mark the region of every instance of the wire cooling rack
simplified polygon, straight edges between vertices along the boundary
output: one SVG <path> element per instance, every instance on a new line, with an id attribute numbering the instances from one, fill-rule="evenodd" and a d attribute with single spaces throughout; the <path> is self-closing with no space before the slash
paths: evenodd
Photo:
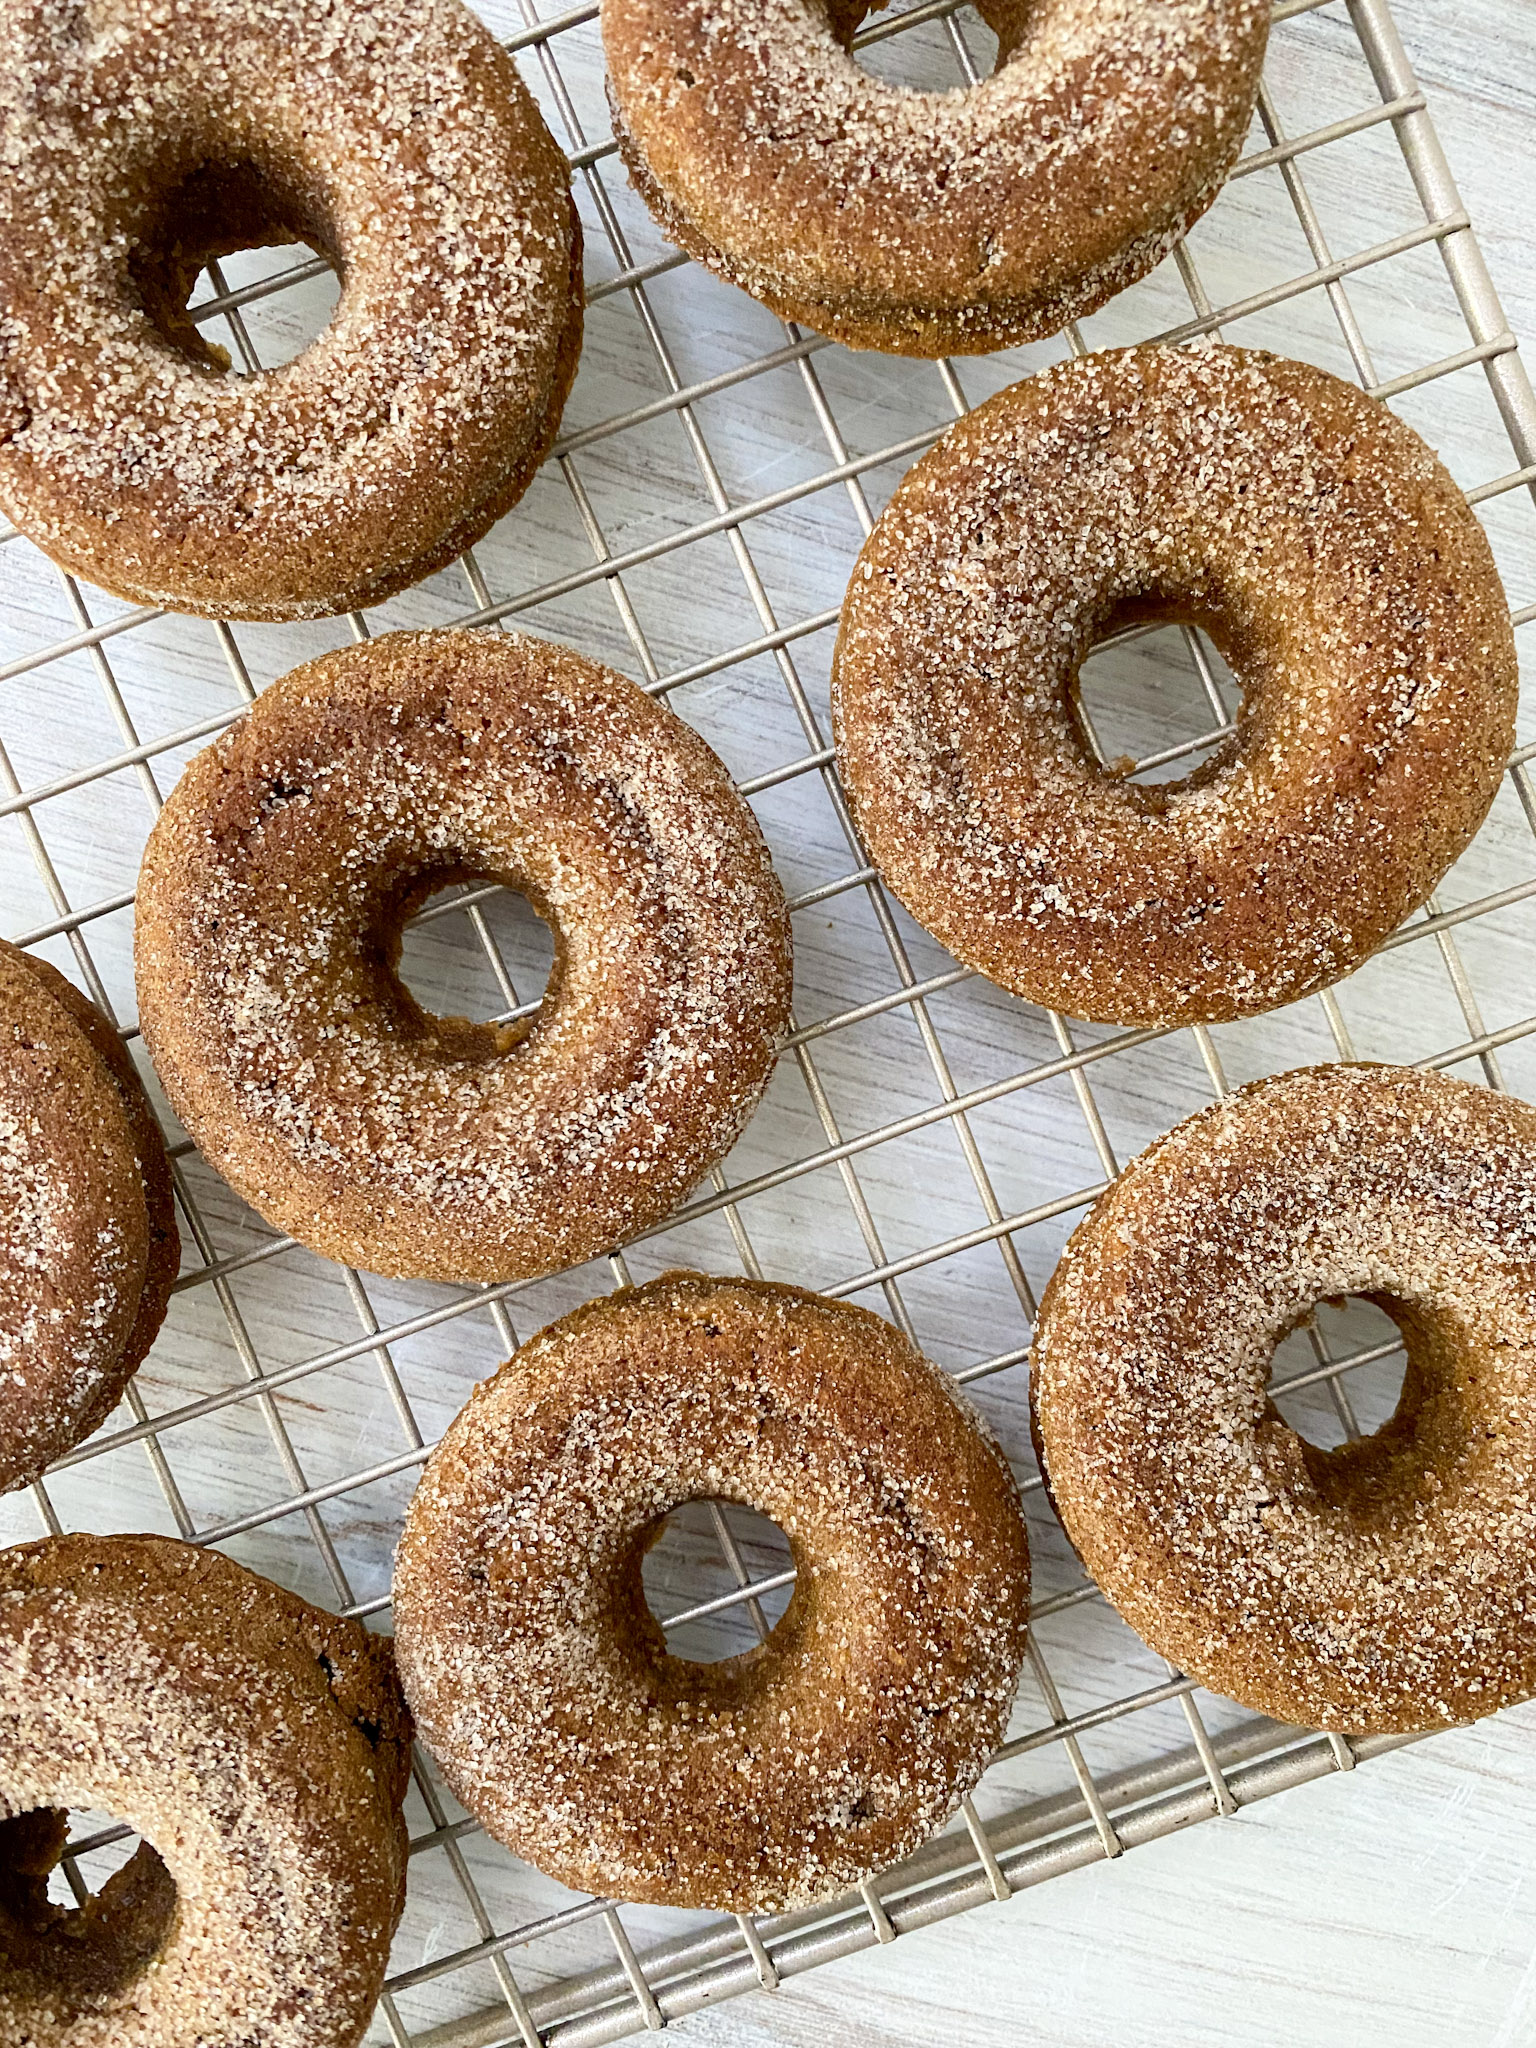
<path id="1" fill-rule="evenodd" d="M 1214 1700 L 1151 1656 L 1085 1581 L 1049 1512 L 1028 1449 L 1025 1364 L 1034 1303 L 1067 1234 L 1121 1161 L 1213 1095 L 1265 1071 L 1347 1056 L 1418 1060 L 1536 1096 L 1535 980 L 1520 908 L 1536 891 L 1527 732 L 1483 833 L 1433 903 L 1346 984 L 1266 1020 L 1174 1034 L 1084 1027 L 1017 1002 L 957 967 L 885 895 L 853 836 L 831 761 L 826 678 L 837 605 L 860 542 L 907 463 L 976 400 L 1070 349 L 1212 333 L 1314 359 L 1388 398 L 1439 447 L 1480 508 L 1516 603 L 1536 584 L 1536 406 L 1401 44 L 1383 0 L 1280 0 L 1254 136 L 1219 205 L 1161 270 L 1057 343 L 951 366 L 853 355 L 774 318 L 666 248 L 626 184 L 608 137 L 594 0 L 541 20 L 489 7 L 571 155 L 588 243 L 588 342 L 560 442 L 521 506 L 463 562 L 365 619 L 281 628 L 215 626 L 119 604 L 60 575 L 20 537 L 1 533 L 0 863 L 9 932 L 63 967 L 121 1022 L 132 1046 L 131 896 L 146 829 L 180 766 L 272 678 L 324 648 L 394 626 L 500 621 L 574 642 L 663 694 L 721 752 L 758 810 L 795 909 L 797 1023 L 765 1105 L 729 1162 L 666 1228 L 614 1258 L 543 1282 L 470 1290 L 386 1282 L 328 1265 L 270 1232 L 202 1163 L 168 1114 L 187 1253 L 166 1329 L 113 1420 L 30 1491 L 0 1504 L 0 1535 L 154 1527 L 223 1549 L 318 1601 L 387 1627 L 390 1559 L 419 1465 L 470 1389 L 526 1334 L 598 1290 L 678 1264 L 766 1273 L 876 1306 L 972 1388 L 1020 1470 L 1037 1563 L 1033 1648 L 1007 1743 L 953 1827 L 909 1863 L 828 1909 L 753 1923 L 576 1897 L 504 1854 L 453 1803 L 422 1756 L 412 1792 L 410 1893 L 373 2039 L 403 2048 L 583 2047 L 633 2034 L 1394 1747 L 1304 1734 Z M 1104 757 L 1131 754 L 1145 776 L 1183 775 L 1229 727 L 1232 683 L 1199 636 L 1173 630 L 1124 636 L 1094 655 L 1084 689 Z M 773 1624 L 793 1575 L 777 1531 L 719 1506 L 684 1510 L 648 1562 L 648 1593 L 683 1655 L 726 1655 Z M 549 958 L 548 935 L 518 899 L 476 888 L 430 903 L 408 936 L 405 974 L 440 1009 L 501 1017 L 530 1006 Z M 1363 1303 L 1325 1310 L 1281 1349 L 1273 1385 L 1294 1424 L 1322 1443 L 1379 1425 L 1402 1377 L 1395 1329 Z M 325 321 L 337 287 L 322 262 L 284 249 L 239 256 L 203 279 L 197 314 L 247 374 L 295 354 Z M 949 0 L 867 24 L 861 61 L 920 86 L 971 80 L 991 65 L 991 38 Z M 78 1896 L 129 1849 L 122 1827 L 86 1816 L 62 1875 Z"/>

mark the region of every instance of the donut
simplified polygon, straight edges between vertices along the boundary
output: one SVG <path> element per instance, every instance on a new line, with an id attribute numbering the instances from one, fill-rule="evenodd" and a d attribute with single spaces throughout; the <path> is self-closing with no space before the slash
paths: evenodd
<path id="1" fill-rule="evenodd" d="M 370 606 L 448 563 L 516 503 L 551 442 L 574 371 L 581 335 L 581 243 L 565 164 L 507 53 L 457 0 L 262 0 L 0 0 L 0 507 L 62 567 L 133 601 L 214 617 L 282 620 Z M 341 299 L 326 330 L 292 363 L 240 377 L 186 311 L 200 269 L 237 249 L 300 241 L 325 255 L 341 276 Z"/>
<path id="2" fill-rule="evenodd" d="M 865 73 L 851 52 L 865 0 L 602 0 L 601 16 L 615 134 L 634 184 L 670 240 L 774 310 L 852 346 L 921 357 L 988 352 L 1056 333 L 1152 269 L 1214 200 L 1241 147 L 1253 111 L 1269 23 L 1269 0 L 978 0 L 999 45 L 994 75 L 969 90 L 918 93 Z"/>
<path id="3" fill-rule="evenodd" d="M 309 662 L 275 685 L 183 774 L 149 839 L 137 894 L 136 960 L 142 1028 L 167 1095 L 206 1156 L 262 1216 L 316 1251 L 381 1274 L 477 1282 L 527 1278 L 593 1257 L 659 1222 L 736 1139 L 765 1088 L 790 1011 L 790 932 L 785 902 L 756 822 L 717 758 L 688 726 L 631 682 L 565 648 L 510 635 L 460 630 L 386 636 Z M 556 961 L 537 1017 L 497 1026 L 424 1013 L 397 977 L 402 923 L 434 891 L 466 878 L 493 878 L 522 893 L 554 931 Z"/>
<path id="4" fill-rule="evenodd" d="M 1237 348 L 1146 346 L 1068 361 L 1003 392 L 968 416 L 907 474 L 861 553 L 843 608 L 834 661 L 834 724 L 840 772 L 868 852 L 902 903 L 963 963 L 1026 999 L 1089 1020 L 1140 1026 L 1228 1021 L 1288 1003 L 1347 975 L 1422 903 L 1483 822 L 1513 743 L 1518 674 L 1508 610 L 1485 534 L 1455 484 L 1414 432 L 1357 389 L 1308 365 Z M 1077 706 L 1078 668 L 1095 644 L 1125 625 L 1196 624 L 1212 637 L 1243 690 L 1235 731 L 1183 782 L 1144 787 L 1093 758 Z"/>
<path id="5" fill-rule="evenodd" d="M 400 1810 L 409 1771 L 410 1726 L 385 1642 L 314 1608 L 220 1555 L 158 1536 L 67 1535 L 0 1552 L 0 2040 L 30 2048 L 355 2048 L 373 2014 L 405 1892 L 406 1833 Z M 47 1878 L 65 1848 L 69 1808 L 104 1810 L 143 1837 L 131 1859 L 79 1910 L 50 1901 Z"/>
<path id="6" fill-rule="evenodd" d="M 1036 1423 L 1053 1502 L 1088 1571 L 1151 1648 L 1206 1686 L 1287 1723 L 1359 1733 L 1414 1731 L 1467 1722 L 1536 1693 L 1536 1108 L 1483 1088 L 1410 1068 L 1354 1065 L 1296 1071 L 1251 1085 L 1183 1122 L 1123 1171 L 1073 1236 L 1042 1301 L 1031 1361 Z M 1325 1451 L 1285 1424 L 1265 1392 L 1273 1349 L 1324 1298 L 1367 1295 L 1397 1323 L 1408 1357 L 1398 1409 L 1376 1434 Z"/>
<path id="7" fill-rule="evenodd" d="M 171 1171 L 158 1125 L 121 1039 L 94 1007 L 51 967 L 0 941 L 0 1492 L 25 1485 L 107 1419 L 160 1328 L 180 1261 Z"/>
<path id="8" fill-rule="evenodd" d="M 517 1854 L 572 1887 L 651 1903 L 770 1913 L 832 1897 L 923 1842 L 976 1782 L 1005 1729 L 1025 1648 L 1030 1557 L 1014 1479 L 996 1443 L 954 1384 L 874 1314 L 790 1286 L 675 1274 L 588 1304 L 537 1335 L 473 1395 L 429 1461 L 409 1509 L 393 1586 L 400 1672 L 421 1731 L 458 1799 Z M 788 1536 L 798 1576 L 789 1606 L 765 1642 L 745 1654 L 707 1665 L 672 1656 L 643 1596 L 641 1559 L 671 1510 L 701 1496 L 748 1503 Z"/>

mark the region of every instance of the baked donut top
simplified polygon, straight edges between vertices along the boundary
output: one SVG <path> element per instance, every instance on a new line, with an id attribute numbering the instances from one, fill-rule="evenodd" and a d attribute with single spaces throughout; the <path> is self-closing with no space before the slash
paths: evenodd
<path id="1" fill-rule="evenodd" d="M 1085 1018 L 1139 1023 L 1226 1019 L 1275 1007 L 1343 975 L 1419 905 L 1483 821 L 1512 748 L 1519 673 L 1507 604 L 1478 519 L 1428 445 L 1383 405 L 1312 365 L 1224 345 L 1113 350 L 1052 366 L 978 406 L 908 472 L 863 549 L 843 605 L 832 688 L 840 767 L 865 844 L 906 907 L 966 962 L 1021 993 Z M 1195 623 L 1215 639 L 1243 689 L 1235 733 L 1180 783 L 1143 787 L 1092 757 L 1076 704 L 1079 667 L 1100 640 L 1136 621 Z"/>
<path id="2" fill-rule="evenodd" d="M 586 1305 L 538 1334 L 474 1393 L 430 1460 L 412 1502 L 395 1574 L 400 1665 L 423 1732 L 455 1790 L 501 1839 L 567 1882 L 657 1902 L 777 1911 L 833 1895 L 918 1845 L 951 1813 L 1003 1735 L 1024 1649 L 1030 1559 L 1015 1483 L 995 1439 L 954 1383 L 878 1316 L 790 1286 L 677 1272 Z M 783 1528 L 796 1559 L 796 1593 L 766 1642 L 740 1656 L 704 1665 L 672 1655 L 645 1603 L 639 1560 L 673 1508 L 702 1497 L 745 1501 Z"/>
<path id="3" fill-rule="evenodd" d="M 1001 38 L 997 71 L 977 86 L 936 93 L 903 88 L 864 72 L 846 45 L 866 9 L 818 0 L 603 0 L 603 35 L 620 123 L 636 141 L 649 175 L 711 243 L 735 257 L 757 244 L 773 248 L 780 294 L 790 287 L 847 315 L 889 313 L 892 276 L 911 308 L 972 309 L 986 348 L 1007 338 L 986 335 L 992 304 L 1070 302 L 1060 317 L 1036 316 L 1031 331 L 1052 332 L 1087 299 L 1107 297 L 1132 239 L 1156 230 L 1170 247 L 1190 215 L 1202 209 L 1239 150 L 1249 120 L 1269 24 L 1269 0 L 1006 0 L 982 10 Z"/>
<path id="4" fill-rule="evenodd" d="M 322 548 L 337 590 L 378 580 L 381 530 L 400 562 L 414 561 L 443 538 L 442 504 L 460 489 L 477 503 L 486 469 L 501 473 L 509 407 L 541 424 L 553 397 L 555 343 L 569 321 L 573 232 L 567 169 L 507 55 L 458 0 L 261 0 L 4 0 L 0 7 L 0 498 L 39 543 L 117 560 L 121 585 L 150 577 L 159 544 L 174 540 L 194 585 L 170 600 L 216 609 L 233 564 L 249 583 L 263 566 L 242 557 Z M 298 359 L 254 377 L 228 375 L 183 309 L 202 256 L 295 237 L 313 242 L 342 272 L 341 299 L 327 328 Z M 124 541 L 123 524 L 147 530 L 141 551 Z"/>
<path id="5" fill-rule="evenodd" d="M 770 1073 L 790 1004 L 789 925 L 782 894 L 752 813 L 703 739 L 633 683 L 564 647 L 499 632 L 445 631 L 384 636 L 292 671 L 186 770 L 145 852 L 136 942 L 141 1014 L 154 1061 L 180 1114 L 265 1214 L 298 1172 L 323 1243 L 327 1199 L 346 1211 L 360 1189 L 379 1259 L 409 1270 L 442 1238 L 443 1278 L 495 1277 L 469 1240 L 499 1231 L 543 1245 L 573 1201 L 603 1213 L 607 1233 L 585 1258 L 653 1219 L 658 1185 L 677 1199 L 736 1138 Z M 434 891 L 463 878 L 496 879 L 525 895 L 555 931 L 555 961 L 539 1014 L 502 1027 L 424 1013 L 394 975 L 403 920 Z"/>
<path id="6" fill-rule="evenodd" d="M 1299 1724 L 1351 1729 L 1417 1728 L 1472 1719 L 1536 1688 L 1536 1156 L 1536 1108 L 1491 1090 L 1417 1069 L 1351 1065 L 1301 1070 L 1258 1082 L 1183 1122 L 1129 1165 L 1071 1240 L 1043 1300 L 1033 1356 L 1034 1393 L 1055 1501 L 1087 1567 L 1146 1640 L 1212 1687 Z M 1324 1298 L 1371 1296 L 1399 1323 L 1409 1359 L 1398 1413 L 1376 1434 L 1321 1451 L 1288 1427 L 1266 1394 L 1274 1346 Z"/>

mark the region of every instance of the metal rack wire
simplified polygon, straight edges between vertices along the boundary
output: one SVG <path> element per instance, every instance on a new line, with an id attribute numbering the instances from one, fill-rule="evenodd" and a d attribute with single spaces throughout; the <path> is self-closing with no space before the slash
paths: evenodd
<path id="1" fill-rule="evenodd" d="M 67 968 L 130 1040 L 132 884 L 146 829 L 181 764 L 277 674 L 324 646 L 400 624 L 517 622 L 615 661 L 701 727 L 757 806 L 796 909 L 798 1020 L 767 1104 L 729 1163 L 665 1228 L 608 1262 L 548 1281 L 470 1290 L 402 1286 L 324 1265 L 244 1212 L 169 1120 L 188 1257 L 165 1333 L 115 1418 L 0 1515 L 7 1541 L 45 1530 L 155 1526 L 228 1551 L 337 1609 L 381 1620 L 401 1510 L 427 1451 L 470 1387 L 531 1330 L 597 1289 L 681 1263 L 789 1277 L 878 1306 L 975 1391 L 1021 1471 L 1038 1559 L 1035 1642 L 1008 1742 L 950 1830 L 907 1864 L 830 1908 L 756 1923 L 576 1899 L 490 1844 L 419 1760 L 412 1798 L 411 1889 L 376 2035 L 396 2048 L 586 2047 L 627 2036 L 1373 1756 L 1397 1743 L 1312 1736 L 1243 1714 L 1149 1657 L 1085 1580 L 1050 1517 L 1028 1450 L 1023 1375 L 1035 1299 L 1065 1235 L 1124 1158 L 1199 1102 L 1256 1073 L 1338 1056 L 1413 1058 L 1536 1094 L 1536 1025 L 1518 907 L 1536 893 L 1536 800 L 1522 743 L 1487 828 L 1435 901 L 1346 985 L 1272 1019 L 1213 1032 L 1102 1031 L 1029 1009 L 955 967 L 884 894 L 854 836 L 831 762 L 825 686 L 831 627 L 854 553 L 902 468 L 973 401 L 1064 351 L 1157 334 L 1254 340 L 1352 374 L 1436 439 L 1484 513 L 1515 599 L 1536 580 L 1536 406 L 1385 0 L 1280 0 L 1256 132 L 1226 196 L 1169 264 L 1059 344 L 951 366 L 856 358 L 749 305 L 662 244 L 617 169 L 607 136 L 593 0 L 542 20 L 521 0 L 503 32 L 570 154 L 589 239 L 588 348 L 560 443 L 521 507 L 458 566 L 364 620 L 282 629 L 214 627 L 101 598 L 1 531 L 8 597 L 0 662 L 0 860 L 14 936 Z M 1096 654 L 1085 688 L 1105 755 L 1132 752 L 1145 776 L 1185 773 L 1230 723 L 1232 683 L 1198 635 L 1139 632 Z M 766 1629 L 793 1576 L 769 1538 L 714 1507 L 681 1524 L 647 1580 L 680 1652 L 720 1655 Z M 428 906 L 411 934 L 407 970 L 424 1000 L 501 1017 L 528 1010 L 541 962 L 536 923 L 500 892 L 474 888 Z M 1358 1304 L 1288 1341 L 1272 1383 L 1289 1416 L 1320 1441 L 1374 1427 L 1390 1409 L 1402 1367 L 1395 1337 Z M 322 261 L 269 250 L 210 273 L 196 310 L 249 374 L 293 351 L 324 319 L 334 286 Z M 977 78 L 987 37 L 953 0 L 930 0 L 863 29 L 864 61 L 929 86 Z M 122 1828 L 87 1822 L 64 1868 L 78 1895 L 125 1851 Z"/>

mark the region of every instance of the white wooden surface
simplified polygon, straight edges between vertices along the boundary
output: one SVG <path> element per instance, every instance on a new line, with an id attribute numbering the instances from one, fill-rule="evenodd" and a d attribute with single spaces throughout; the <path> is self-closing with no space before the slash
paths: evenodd
<path id="1" fill-rule="evenodd" d="M 1363 2044 L 1445 2048 L 1536 2043 L 1536 1709 L 1392 1758 L 806 1978 L 684 2022 L 683 2037 L 718 2048 L 894 2043 Z M 318 1600 L 384 1612 L 391 1552 L 416 1470 L 378 1359 L 363 1352 L 292 1383 L 266 1418 L 251 1399 L 164 1432 L 174 1498 L 136 1443 L 50 1479 L 50 1509 L 66 1528 L 181 1527 Z M 912 1259 L 899 1299 L 932 1356 L 962 1369 L 1026 1341 L 1018 1301 L 992 1242 L 926 1263 L 926 1250 L 985 1221 L 947 1122 L 860 1154 L 858 1172 L 880 1248 L 855 1225 L 836 1170 L 780 1184 L 743 1208 L 752 1247 L 769 1275 L 842 1288 L 890 1314 L 894 1298 L 860 1279 L 884 1257 Z M 194 1159 L 186 1168 L 215 1259 L 249 1258 L 230 1283 L 233 1326 L 205 1283 L 180 1293 L 138 1389 L 157 1417 L 266 1369 L 357 1343 L 362 1313 L 385 1323 L 444 1308 L 451 1291 L 359 1282 L 284 1248 Z M 1400 19 L 1516 329 L 1536 337 L 1536 271 L 1528 236 L 1536 183 L 1536 16 L 1524 0 L 1400 0 Z M 203 623 L 159 618 L 104 643 L 100 659 L 79 652 L 0 685 L 0 731 L 23 785 L 73 773 L 124 745 L 123 716 L 148 740 L 236 706 L 226 652 Z M 627 616 L 602 582 L 560 593 L 516 621 L 643 675 L 648 654 L 665 675 L 755 638 L 764 618 L 725 539 L 706 536 L 626 577 Z M 728 1170 L 733 1183 L 818 1151 L 833 1113 L 848 1134 L 936 1104 L 935 1078 L 905 1009 L 816 1041 L 826 1115 L 789 1059 Z M 35 817 L 72 905 L 105 905 L 83 928 L 106 996 L 132 1018 L 130 891 L 156 790 L 136 769 L 40 804 Z M 580 450 L 574 471 L 612 551 L 643 547 L 711 514 L 697 456 L 672 415 Z M 830 455 L 797 365 L 784 365 L 697 407 L 734 505 L 824 471 Z M 601 1265 L 529 1289 L 500 1326 L 482 1309 L 395 1341 L 388 1361 L 429 1440 L 508 1345 L 615 1277 Z M 1066 1080 L 1002 1096 L 972 1123 L 1006 1213 L 1090 1186 L 1103 1167 Z M 1365 1057 L 1424 1057 L 1474 1036 L 1430 940 L 1374 962 L 1340 992 L 1340 1009 Z M 855 509 L 840 484 L 749 523 L 752 558 L 785 624 L 836 605 L 860 539 Z M 1467 337 L 1431 248 L 1357 278 L 1350 288 L 1384 379 L 1462 348 Z M 772 661 L 756 657 L 673 697 L 743 778 L 776 770 L 809 751 Z M 1274 171 L 1234 187 L 1194 239 L 1203 276 L 1224 303 L 1310 266 Z M 895 988 L 895 976 L 862 894 L 834 894 L 797 917 L 797 1009 L 804 1024 Z M 691 269 L 660 276 L 649 290 L 684 384 L 734 370 L 786 339 L 766 313 Z M 849 445 L 870 452 L 950 417 L 934 370 L 831 351 L 814 364 Z M 492 593 L 511 596 L 591 566 L 594 540 L 567 482 L 552 465 L 479 554 Z M 1099 1063 L 1092 1082 L 1120 1159 L 1210 1096 L 1209 1075 L 1185 1034 Z M 1388 134 L 1376 131 L 1305 166 L 1338 253 L 1357 251 L 1420 220 Z M 972 982 L 931 1005 L 963 1089 L 1056 1057 L 1057 1043 L 1041 1014 Z M 1359 110 L 1362 66 L 1338 7 L 1279 35 L 1271 82 L 1292 133 Z M 1039 1632 L 1074 1712 L 1159 1681 L 1163 1670 L 1096 1601 L 1056 1614 Z M 636 308 L 617 291 L 594 304 L 568 433 L 665 398 Z M 838 881 L 852 865 L 814 772 L 763 789 L 757 807 L 791 893 Z M 1471 485 L 1513 466 L 1475 366 L 1399 401 Z M 1164 654 L 1148 646 L 1116 676 L 1109 751 L 1147 752 L 1202 729 L 1205 714 Z M 1536 1010 L 1529 901 L 1458 927 L 1458 942 L 1494 1029 Z M 416 1971 L 474 1944 L 478 1931 L 441 1847 L 417 1859 L 393 1966 Z M 47 648 L 79 627 L 74 598 L 29 546 L 4 549 L 0 663 Z M 473 937 L 456 917 L 412 936 L 412 985 L 441 1009 L 494 1009 Z M 1336 1054 L 1317 1002 L 1217 1037 L 1231 1079 Z M 1447 889 L 1454 905 L 1531 878 L 1531 835 L 1510 789 Z M 1325 297 L 1318 290 L 1248 321 L 1232 337 L 1350 367 Z M 472 1834 L 460 1846 L 498 1929 L 570 1901 Z M 15 818 L 0 820 L 0 930 L 36 934 L 59 913 Z M 1132 339 L 1185 319 L 1189 306 L 1172 265 L 1089 323 L 1090 343 Z M 630 1254 L 636 1278 L 675 1262 L 734 1270 L 742 1251 L 719 1215 L 682 1224 Z M 1096 1770 L 1163 1753 L 1187 1738 L 1172 1704 L 1095 1732 Z M 401 1999 L 413 2032 L 495 2001 L 497 1984 L 483 1962 Z M 331 623 L 234 635 L 257 686 L 348 632 Z M 613 1955 L 593 1924 L 515 1954 L 520 1981 L 533 1989 Z M 1531 507 L 1504 498 L 1487 515 L 1517 605 L 1536 597 Z M 373 628 L 445 623 L 476 599 L 457 568 L 375 614 Z M 592 142 L 607 133 L 593 37 L 561 38 L 560 60 Z M 1028 1472 L 1021 1371 L 979 1381 L 976 1396 Z M 1040 1593 L 1069 1589 L 1076 1573 L 1037 1493 L 1029 1501 Z M 982 1797 L 985 1812 L 1066 1781 L 1059 1746 L 1039 1752 Z M 263 344 L 293 353 L 329 303 L 317 282 L 300 319 L 279 299 L 256 308 Z M 1059 345 L 960 368 L 972 400 L 1062 351 Z M 1017 1234 L 1028 1278 L 1038 1289 L 1077 1211 Z M 611 163 L 607 188 L 642 263 L 661 247 Z M 811 706 L 825 717 L 826 631 L 793 647 Z M 1507 1083 L 1536 1100 L 1536 1037 L 1503 1054 Z M 514 968 L 539 973 L 531 924 L 498 914 Z M 589 283 L 620 269 L 586 195 Z M 37 1501 L 0 1502 L 0 1540 L 38 1534 Z M 919 976 L 948 963 L 903 922 Z M 512 0 L 476 0 L 504 33 L 520 20 Z M 82 960 L 55 936 L 39 949 L 81 980 Z M 674 1931 L 665 1915 L 632 1914 L 636 1940 Z M 866 481 L 876 511 L 901 469 L 888 463 Z M 154 757 L 162 792 L 192 748 Z M 520 61 L 562 132 L 537 57 Z M 1018 1727 L 1038 1726 L 1042 1701 L 1026 1687 Z M 1368 1427 L 1391 1391 L 1379 1386 L 1361 1410 Z M 92 620 L 121 610 L 86 591 Z M 1218 1727 L 1233 1710 L 1201 1701 Z"/>
<path id="2" fill-rule="evenodd" d="M 981 2048 L 1405 2048 L 1529 2048 L 1536 2040 L 1536 1705 L 1280 1798 L 952 1922 L 688 2023 L 692 2039 L 713 2048 L 878 2048 L 917 2043 Z M 1397 0 L 1395 13 L 1514 329 L 1530 349 L 1536 333 L 1536 11 L 1524 0 Z"/>

